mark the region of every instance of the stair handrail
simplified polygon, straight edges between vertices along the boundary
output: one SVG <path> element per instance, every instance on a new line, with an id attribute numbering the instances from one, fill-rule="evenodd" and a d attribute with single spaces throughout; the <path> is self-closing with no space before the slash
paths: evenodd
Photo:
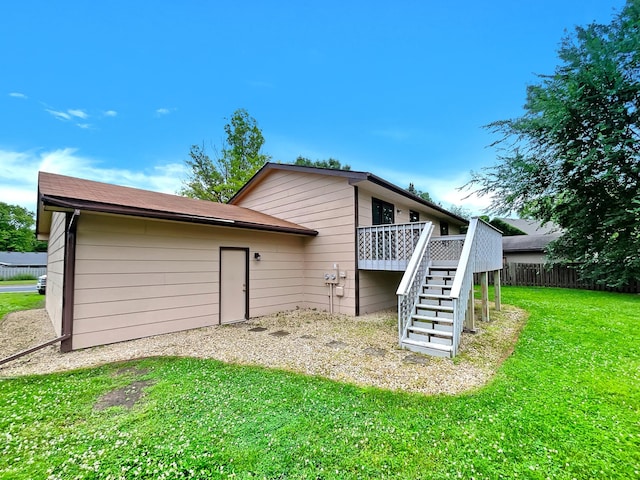
<path id="1" fill-rule="evenodd" d="M 401 341 L 410 317 L 418 297 L 418 293 L 416 285 L 416 279 L 419 279 L 421 283 L 425 278 L 420 279 L 417 274 L 421 271 L 426 275 L 426 269 L 430 261 L 429 248 L 429 243 L 434 227 L 432 222 L 427 222 L 424 227 L 398 287 L 396 293 L 398 297 L 398 315 L 399 341 Z"/>
<path id="2" fill-rule="evenodd" d="M 502 257 L 502 247 L 501 232 L 490 224 L 476 217 L 471 220 L 466 236 L 450 294 L 453 302 L 453 317 L 454 321 L 453 330 L 453 353 L 455 357 L 458 348 L 467 310 L 467 303 L 473 297 L 473 274 L 479 271 L 497 270 L 501 267 Z"/>
<path id="3" fill-rule="evenodd" d="M 463 246 L 460 258 L 458 262 L 458 267 L 455 275 L 450 294 L 451 298 L 459 298 L 465 276 L 466 270 L 469 266 L 470 260 L 473 260 L 472 252 L 475 246 L 475 236 L 478 222 L 478 218 L 473 218 L 470 222 Z M 472 271 L 473 273 L 473 266 L 471 266 Z"/>

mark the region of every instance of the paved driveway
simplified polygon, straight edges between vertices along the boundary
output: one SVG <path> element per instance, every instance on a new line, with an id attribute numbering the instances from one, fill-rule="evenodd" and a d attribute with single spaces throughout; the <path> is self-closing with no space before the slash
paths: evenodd
<path id="1" fill-rule="evenodd" d="M 36 285 L 35 283 L 32 285 L 16 285 L 4 286 L 0 286 L 0 293 L 21 292 L 25 293 L 26 292 L 37 292 Z"/>

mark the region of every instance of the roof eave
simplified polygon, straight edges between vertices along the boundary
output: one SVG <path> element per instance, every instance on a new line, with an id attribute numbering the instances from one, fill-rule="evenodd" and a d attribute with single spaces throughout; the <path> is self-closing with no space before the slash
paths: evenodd
<path id="1" fill-rule="evenodd" d="M 257 230 L 308 236 L 315 236 L 319 234 L 316 230 L 283 226 L 262 224 L 242 221 L 177 213 L 130 207 L 120 205 L 106 204 L 52 196 L 42 195 L 40 201 L 42 205 L 64 209 L 77 209 L 94 212 L 156 219 L 216 226 Z"/>

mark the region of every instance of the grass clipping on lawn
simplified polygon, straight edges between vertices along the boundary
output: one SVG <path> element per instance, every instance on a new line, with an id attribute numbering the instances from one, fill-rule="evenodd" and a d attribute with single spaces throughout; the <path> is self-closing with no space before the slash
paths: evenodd
<path id="1" fill-rule="evenodd" d="M 225 362 L 243 365 L 255 365 L 320 376 L 343 382 L 392 390 L 433 394 L 456 394 L 481 387 L 493 377 L 503 360 L 511 354 L 527 316 L 526 312 L 511 306 L 503 306 L 501 311 L 491 310 L 489 323 L 476 319 L 477 334 L 463 333 L 458 356 L 453 359 L 423 356 L 398 348 L 396 312 L 388 311 L 356 317 L 306 310 L 284 312 L 231 325 L 215 326 L 150 337 L 61 354 L 58 345 L 50 346 L 0 367 L 0 377 L 56 372 L 151 356 L 181 356 L 216 359 Z M 0 358 L 36 344 L 55 337 L 50 323 L 43 309 L 10 313 L 0 324 Z"/>

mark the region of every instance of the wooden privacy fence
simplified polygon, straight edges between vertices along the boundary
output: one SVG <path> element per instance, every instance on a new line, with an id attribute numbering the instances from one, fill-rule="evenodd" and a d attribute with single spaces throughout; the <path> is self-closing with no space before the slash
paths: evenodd
<path id="1" fill-rule="evenodd" d="M 540 263 L 507 263 L 500 272 L 500 280 L 502 285 L 556 287 L 571 288 L 606 291 L 613 291 L 627 293 L 640 293 L 640 282 L 620 288 L 613 288 L 593 283 L 581 281 L 575 268 L 568 266 L 556 265 L 552 267 L 548 267 Z M 476 284 L 480 282 L 480 278 L 476 275 L 475 282 Z M 493 276 L 489 276 L 491 282 Z"/>
<path id="2" fill-rule="evenodd" d="M 0 266 L 0 280 L 10 280 L 14 278 L 19 275 L 29 275 L 35 278 L 39 277 L 38 276 L 46 274 L 46 267 L 41 267 L 19 266 L 15 267 L 11 266 Z"/>

